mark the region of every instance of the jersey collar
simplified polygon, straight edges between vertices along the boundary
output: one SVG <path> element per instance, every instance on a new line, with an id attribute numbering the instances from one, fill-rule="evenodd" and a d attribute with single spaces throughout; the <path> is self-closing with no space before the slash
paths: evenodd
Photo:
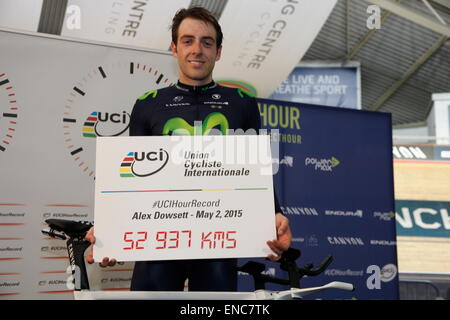
<path id="1" fill-rule="evenodd" d="M 200 86 L 194 86 L 188 85 L 183 83 L 178 80 L 177 84 L 176 85 L 177 89 L 187 92 L 196 93 L 201 93 L 213 88 L 214 88 L 218 85 L 213 81 L 212 81 L 208 84 Z"/>

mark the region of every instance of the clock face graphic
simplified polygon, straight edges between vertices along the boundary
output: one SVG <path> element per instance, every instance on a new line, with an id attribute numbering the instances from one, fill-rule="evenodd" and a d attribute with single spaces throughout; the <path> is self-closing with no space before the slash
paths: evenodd
<path id="1" fill-rule="evenodd" d="M 0 69 L 0 155 L 5 152 L 11 144 L 16 130 L 17 121 L 18 117 L 18 107 L 16 95 L 13 84 L 8 77 L 6 73 L 2 73 Z"/>
<path id="2" fill-rule="evenodd" d="M 138 97 L 152 90 L 172 85 L 176 77 L 171 75 L 171 79 L 160 71 L 157 67 L 135 62 L 123 61 L 115 63 L 99 65 L 88 71 L 86 75 L 74 84 L 64 102 L 64 113 L 62 118 L 64 141 L 67 151 L 77 167 L 87 176 L 94 178 L 95 172 L 95 138 L 101 136 L 128 136 L 131 111 Z"/>

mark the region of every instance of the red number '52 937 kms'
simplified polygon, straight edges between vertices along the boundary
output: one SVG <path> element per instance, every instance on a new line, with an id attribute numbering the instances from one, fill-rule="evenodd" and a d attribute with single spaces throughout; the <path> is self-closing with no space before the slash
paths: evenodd
<path id="1" fill-rule="evenodd" d="M 192 243 L 199 245 L 201 249 L 232 249 L 237 248 L 236 231 L 218 231 L 202 232 L 201 235 L 194 235 L 191 230 L 184 230 L 180 231 L 161 231 L 157 232 L 151 237 L 147 231 L 139 232 L 125 232 L 123 236 L 123 240 L 127 246 L 123 247 L 123 250 L 140 250 L 148 248 L 157 250 L 164 249 L 191 248 Z M 200 241 L 193 241 L 193 235 L 195 239 Z"/>

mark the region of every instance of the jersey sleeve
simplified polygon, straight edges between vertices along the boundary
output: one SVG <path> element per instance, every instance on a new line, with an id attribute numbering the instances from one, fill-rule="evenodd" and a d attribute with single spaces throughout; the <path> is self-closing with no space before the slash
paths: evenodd
<path id="1" fill-rule="evenodd" d="M 142 107 L 140 101 L 138 100 L 137 99 L 132 110 L 130 121 L 130 126 L 129 135 L 132 136 L 143 136 L 145 132 L 145 121 L 141 114 Z"/>
<path id="2" fill-rule="evenodd" d="M 150 99 L 156 97 L 157 90 L 148 92 L 137 99 L 132 110 L 130 121 L 130 136 L 148 136 L 152 135 L 151 126 L 150 122 L 152 115 L 152 104 Z"/>

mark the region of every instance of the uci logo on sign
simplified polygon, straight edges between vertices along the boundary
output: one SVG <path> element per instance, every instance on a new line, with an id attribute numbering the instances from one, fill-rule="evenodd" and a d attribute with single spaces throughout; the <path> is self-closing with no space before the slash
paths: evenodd
<path id="1" fill-rule="evenodd" d="M 147 177 L 151 175 L 155 174 L 163 169 L 166 165 L 169 159 L 169 155 L 167 151 L 161 148 L 157 151 L 143 152 L 130 152 L 123 160 L 120 169 L 120 177 Z"/>

